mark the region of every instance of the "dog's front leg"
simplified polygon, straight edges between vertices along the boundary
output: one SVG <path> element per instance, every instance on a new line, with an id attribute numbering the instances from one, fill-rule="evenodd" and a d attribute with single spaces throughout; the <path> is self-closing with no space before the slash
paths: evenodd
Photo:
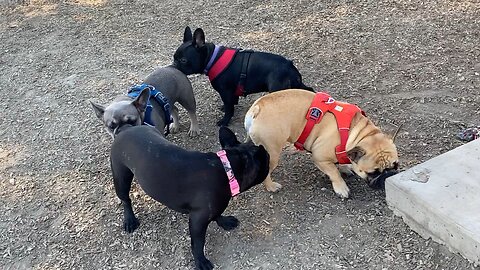
<path id="1" fill-rule="evenodd" d="M 327 175 L 328 175 L 332 183 L 333 188 L 337 195 L 338 195 L 342 198 L 348 198 L 349 196 L 349 189 L 345 182 L 341 176 L 341 175 L 335 164 L 329 161 L 316 161 L 314 156 L 314 161 L 316 166 L 323 172 Z"/>
<path id="2" fill-rule="evenodd" d="M 224 104 L 224 115 L 222 119 L 217 122 L 218 127 L 219 126 L 228 126 L 229 123 L 234 114 L 235 97 L 232 92 L 229 94 L 221 94 L 221 98 Z"/>
<path id="3" fill-rule="evenodd" d="M 134 213 L 132 207 L 131 200 L 129 196 L 131 185 L 133 178 L 133 173 L 127 168 L 119 163 L 113 162 L 111 164 L 115 190 L 118 197 L 122 202 L 124 210 L 124 228 L 126 232 L 132 233 L 139 226 L 139 222 Z"/>
<path id="4" fill-rule="evenodd" d="M 208 213 L 191 213 L 189 217 L 189 229 L 191 240 L 191 247 L 193 256 L 195 261 L 196 269 L 201 270 L 210 270 L 214 268 L 213 264 L 204 256 L 204 251 L 206 232 L 209 222 L 210 222 Z"/>

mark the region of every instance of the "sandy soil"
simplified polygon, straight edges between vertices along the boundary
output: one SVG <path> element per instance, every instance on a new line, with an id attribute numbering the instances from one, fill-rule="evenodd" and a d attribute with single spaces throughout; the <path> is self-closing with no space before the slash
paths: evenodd
<path id="1" fill-rule="evenodd" d="M 185 26 L 203 27 L 209 41 L 235 47 L 250 48 L 281 54 L 295 61 L 307 84 L 331 93 L 338 99 L 359 104 L 383 131 L 393 132 L 398 124 L 405 123 L 397 141 L 403 170 L 461 145 L 454 135 L 464 126 L 480 125 L 480 3 L 474 0 L 320 1 L 185 1 L 69 0 L 63 1 L 19 0 L 0 0 L 0 266 L 4 269 L 193 269 L 186 216 L 176 213 L 153 201 L 136 187 L 133 193 L 135 210 L 141 222 L 140 228 L 131 235 L 122 231 L 122 211 L 114 192 L 108 162 L 110 140 L 88 104 L 88 99 L 107 102 L 143 78 L 157 66 L 171 63 L 174 51 L 180 43 Z M 228 233 L 211 224 L 208 231 L 206 253 L 219 269 L 478 269 L 460 256 L 451 253 L 443 246 L 422 238 L 412 231 L 387 208 L 384 192 L 371 190 L 363 183 L 350 178 L 351 199 L 343 201 L 336 197 L 327 178 L 317 170 L 305 154 L 286 151 L 274 176 L 284 187 L 280 193 L 270 194 L 259 186 L 232 202 L 226 212 L 240 218 L 240 228 Z M 223 114 L 216 108 L 222 103 L 205 76 L 192 76 L 202 133 L 199 137 L 189 139 L 187 116 L 182 112 L 182 130 L 168 139 L 189 149 L 215 151 L 219 149 L 216 122 Z M 241 100 L 230 126 L 243 138 L 243 115 L 259 94 Z"/>

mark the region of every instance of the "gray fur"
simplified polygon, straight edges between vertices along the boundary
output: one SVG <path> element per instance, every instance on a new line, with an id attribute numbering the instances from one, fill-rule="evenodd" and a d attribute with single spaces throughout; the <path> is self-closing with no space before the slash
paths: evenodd
<path id="1" fill-rule="evenodd" d="M 164 67 L 159 67 L 146 78 L 143 83 L 151 85 L 162 92 L 170 101 L 171 109 L 171 114 L 173 118 L 173 122 L 170 126 L 170 132 L 174 133 L 179 131 L 178 109 L 175 105 L 176 102 L 180 103 L 187 111 L 190 119 L 190 129 L 188 133 L 191 137 L 200 133 L 196 112 L 196 103 L 192 87 L 188 78 L 180 71 L 172 66 L 166 66 Z M 128 122 L 137 125 L 142 125 L 146 103 L 145 102 L 143 92 L 137 98 L 133 99 L 125 95 L 118 96 L 107 106 L 90 101 L 97 116 L 104 124 L 108 133 L 114 138 L 116 128 L 122 124 Z M 152 119 L 156 124 L 156 128 L 163 134 L 165 127 L 165 116 L 163 110 L 155 100 L 150 100 L 153 107 Z"/>

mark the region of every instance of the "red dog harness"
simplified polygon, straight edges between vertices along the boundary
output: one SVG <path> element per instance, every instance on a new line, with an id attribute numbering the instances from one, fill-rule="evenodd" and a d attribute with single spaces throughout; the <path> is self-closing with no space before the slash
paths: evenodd
<path id="1" fill-rule="evenodd" d="M 304 150 L 304 144 L 315 124 L 319 123 L 327 112 L 333 113 L 337 121 L 337 125 L 340 135 L 340 144 L 336 146 L 335 151 L 337 158 L 339 164 L 349 164 L 351 163 L 346 153 L 346 145 L 348 138 L 351 122 L 356 113 L 360 112 L 364 115 L 366 114 L 356 105 L 335 101 L 328 93 L 318 92 L 315 96 L 306 115 L 307 122 L 300 136 L 294 144 L 298 150 Z"/>
<path id="2" fill-rule="evenodd" d="M 236 54 L 237 54 L 238 50 L 234 49 L 226 48 L 217 60 L 215 62 L 215 59 L 219 52 L 222 47 L 215 45 L 215 49 L 204 71 L 204 72 L 209 78 L 211 82 L 223 72 L 231 63 Z M 235 90 L 235 95 L 240 96 L 244 95 L 244 88 L 243 84 L 239 83 Z"/>

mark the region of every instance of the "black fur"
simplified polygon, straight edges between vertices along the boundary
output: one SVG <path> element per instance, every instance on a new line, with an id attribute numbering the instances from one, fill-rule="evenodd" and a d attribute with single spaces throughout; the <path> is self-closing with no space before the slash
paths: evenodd
<path id="1" fill-rule="evenodd" d="M 247 78 L 244 86 L 246 94 L 262 92 L 274 92 L 280 90 L 292 88 L 303 89 L 313 91 L 313 89 L 303 84 L 301 74 L 291 61 L 282 56 L 263 52 L 252 52 L 250 58 L 247 70 Z M 183 43 L 176 51 L 174 55 L 174 65 L 186 75 L 203 73 L 204 70 L 214 50 L 215 45 L 212 43 L 205 43 L 205 34 L 201 28 L 196 29 L 192 36 L 190 28 L 186 27 L 184 34 Z M 221 126 L 228 125 L 234 113 L 234 105 L 238 104 L 238 96 L 235 95 L 235 90 L 238 84 L 242 66 L 242 56 L 245 52 L 241 51 L 237 53 L 232 62 L 225 71 L 218 76 L 212 83 L 213 88 L 219 93 L 224 104 L 224 117 L 216 123 Z"/>
<path id="2" fill-rule="evenodd" d="M 204 153 L 186 150 L 179 147 L 166 140 L 158 130 L 147 126 L 133 126 L 125 125 L 118 130 L 111 149 L 111 167 L 117 196 L 121 199 L 124 209 L 124 229 L 128 232 L 133 232 L 140 224 L 133 211 L 129 193 L 134 175 L 142 189 L 155 200 L 176 211 L 189 215 L 189 228 L 191 239 L 191 247 L 197 269 L 212 269 L 213 265 L 204 255 L 205 236 L 208 224 L 213 221 L 226 230 L 230 230 L 238 226 L 238 221 L 234 216 L 221 216 L 230 201 L 231 193 L 227 177 L 222 163 L 215 153 Z M 253 186 L 261 183 L 267 175 L 269 170 L 269 155 L 263 146 L 256 146 L 252 143 L 239 143 L 233 132 L 225 127 L 219 129 L 219 141 L 226 152 L 234 173 L 239 183 L 241 192 L 245 191 Z"/>

